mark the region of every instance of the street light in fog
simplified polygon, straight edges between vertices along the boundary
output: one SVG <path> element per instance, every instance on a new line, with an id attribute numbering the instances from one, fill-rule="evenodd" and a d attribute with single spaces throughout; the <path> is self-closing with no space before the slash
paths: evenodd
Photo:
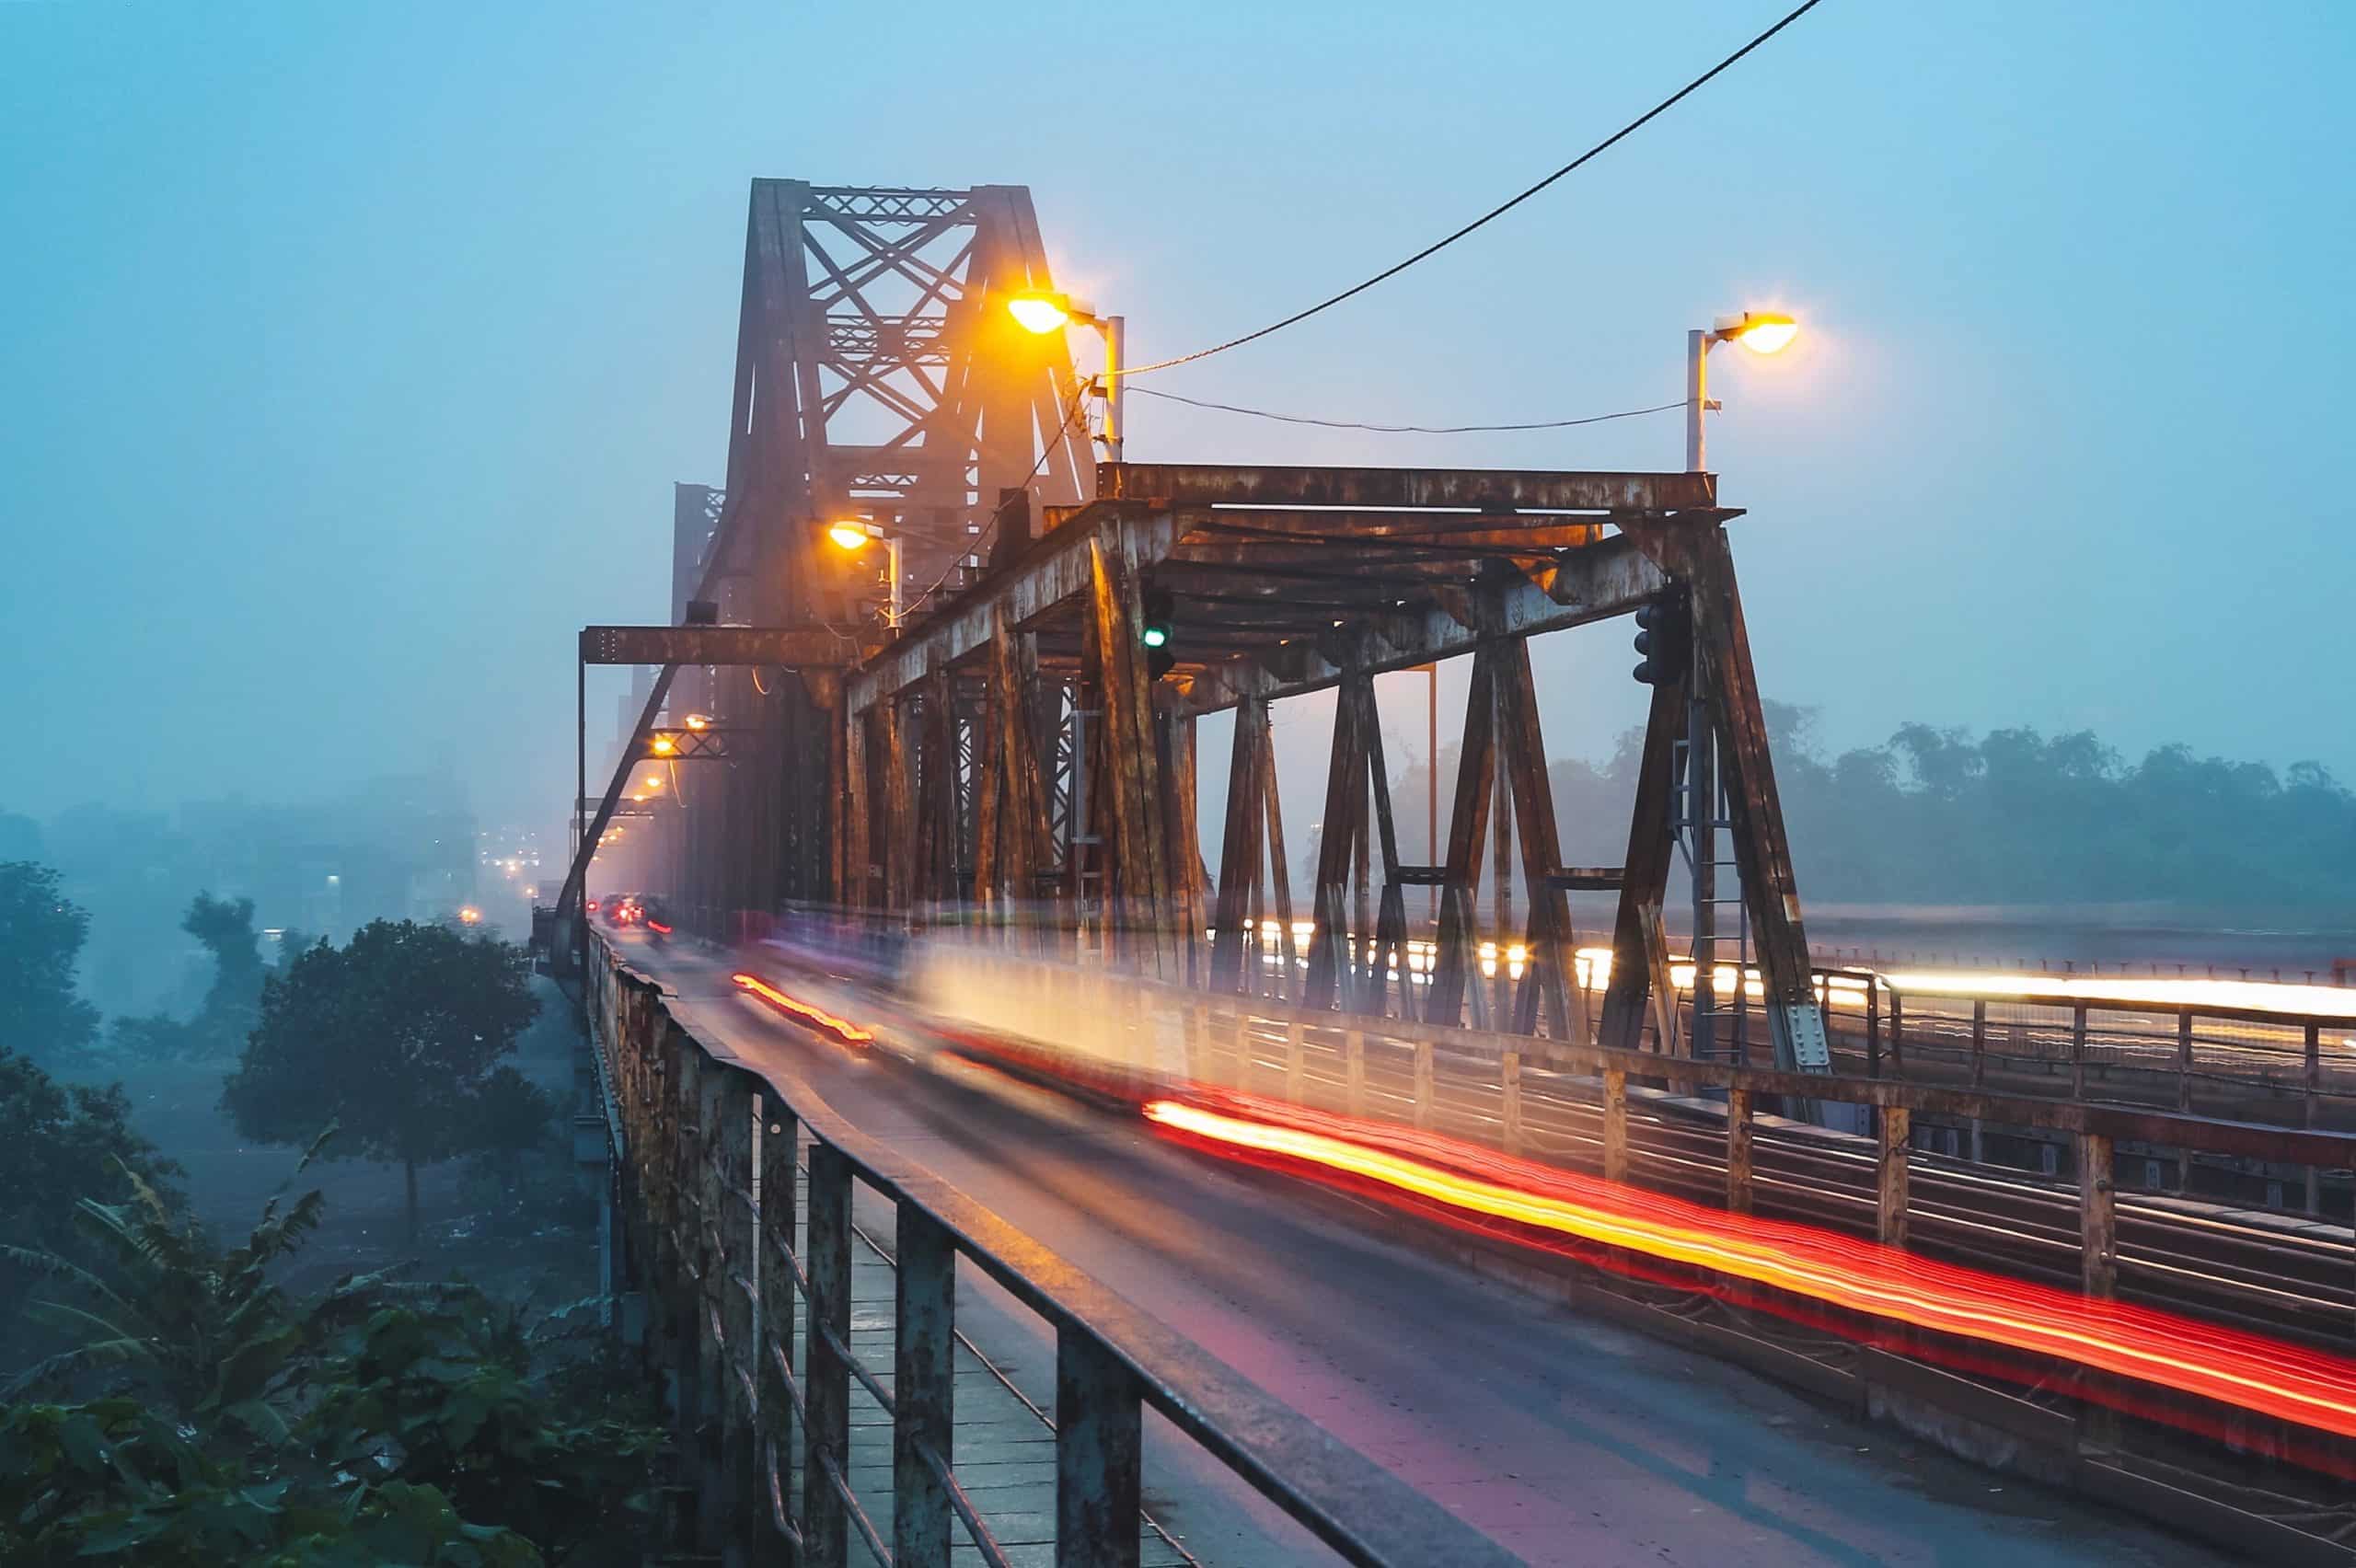
<path id="1" fill-rule="evenodd" d="M 1124 317 L 1098 315 L 1090 305 L 1059 291 L 1022 290 L 1008 294 L 1005 301 L 1009 315 L 1027 331 L 1043 336 L 1073 323 L 1094 328 L 1104 340 L 1105 358 L 1103 381 L 1106 405 L 1105 425 L 1102 436 L 1109 461 L 1121 463 L 1126 432 L 1124 382 L 1126 321 Z"/>
<path id="2" fill-rule="evenodd" d="M 825 529 L 826 536 L 840 549 L 851 553 L 861 552 L 871 541 L 882 541 L 886 547 L 888 555 L 889 595 L 886 626 L 891 629 L 897 631 L 904 613 L 902 545 L 898 536 L 886 535 L 878 524 L 857 520 L 845 520 L 831 524 Z"/>
<path id="3" fill-rule="evenodd" d="M 1787 347 L 1797 335 L 1797 323 L 1791 316 L 1770 312 L 1744 312 L 1717 317 L 1710 329 L 1694 329 L 1688 333 L 1686 470 L 1697 472 L 1705 468 L 1704 415 L 1715 406 L 1706 397 L 1706 355 L 1719 342 L 1738 342 L 1754 352 L 1769 356 Z"/>

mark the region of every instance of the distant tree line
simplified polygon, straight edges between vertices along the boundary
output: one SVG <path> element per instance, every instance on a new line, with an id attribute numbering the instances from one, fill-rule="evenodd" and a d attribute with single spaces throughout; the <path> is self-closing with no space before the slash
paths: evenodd
<path id="1" fill-rule="evenodd" d="M 1814 709 L 1767 703 L 1778 783 L 1801 889 L 1811 902 L 2040 905 L 2152 902 L 2220 908 L 2349 908 L 2356 881 L 2356 796 L 2318 762 L 2298 762 L 2281 773 L 2265 764 L 2199 756 L 2185 745 L 2161 746 L 2132 764 L 2087 731 L 2050 737 L 2027 727 L 1974 734 L 1909 722 L 1883 744 L 1827 756 L 1817 737 Z M 1563 758 L 1549 767 L 1566 864 L 1618 864 L 1624 853 L 1642 735 L 1630 730 L 1607 759 Z M 1393 781 L 1395 799 L 1420 801 L 1426 776 L 1417 763 Z M 1453 747 L 1440 753 L 1442 806 L 1454 788 Z"/>

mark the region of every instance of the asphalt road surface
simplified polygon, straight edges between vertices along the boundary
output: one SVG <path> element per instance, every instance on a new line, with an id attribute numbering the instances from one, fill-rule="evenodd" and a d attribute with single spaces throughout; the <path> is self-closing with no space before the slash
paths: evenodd
<path id="1" fill-rule="evenodd" d="M 1373 1205 L 1350 1225 L 1327 1193 L 1312 1201 L 1267 1174 L 1220 1165 L 1159 1141 L 1141 1124 L 1086 1110 L 1038 1091 L 849 1055 L 735 991 L 728 964 L 677 942 L 656 949 L 631 932 L 618 937 L 631 960 L 691 1002 L 741 1059 L 788 1063 L 839 1113 L 937 1173 L 1533 1563 L 1593 1564 L 2196 1564 L 2231 1560 L 2070 1495 L 1974 1468 L 1892 1429 L 1865 1425 L 1739 1369 L 1576 1315 L 1385 1239 L 1392 1221 Z M 1215 1568 L 1331 1560 L 1168 1427 L 1149 1428 L 1148 1507 L 1189 1551 Z M 1052 1404 L 1052 1341 L 1039 1321 L 979 1282 L 961 1292 L 960 1327 L 1032 1397 Z M 889 1226 L 882 1205 L 860 1216 Z"/>

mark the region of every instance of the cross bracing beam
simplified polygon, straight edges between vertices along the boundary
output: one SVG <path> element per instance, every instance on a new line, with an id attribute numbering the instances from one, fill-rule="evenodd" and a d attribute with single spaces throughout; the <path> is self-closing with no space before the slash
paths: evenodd
<path id="1" fill-rule="evenodd" d="M 1503 509 L 1518 512 L 1666 512 L 1715 507 L 1716 476 L 1705 473 L 1481 470 L 1299 466 L 1225 466 L 1156 464 L 1100 465 L 1098 493 L 1101 499 L 1160 501 L 1175 505 L 1292 506 L 1296 507 Z"/>
<path id="2" fill-rule="evenodd" d="M 764 628 L 720 626 L 634 626 L 599 625 L 583 628 L 579 656 L 583 663 L 799 667 L 804 663 L 838 667 L 858 654 L 858 642 L 826 628 Z"/>
<path id="3" fill-rule="evenodd" d="M 1176 653 L 1184 672 L 1213 650 L 1251 654 L 1195 674 L 1187 711 L 1216 711 L 1246 697 L 1288 696 L 1334 684 L 1345 665 L 1379 674 L 1468 651 L 1484 637 L 1520 637 L 1628 612 L 1661 589 L 1667 578 L 1624 537 L 1607 532 L 1616 519 L 1711 525 L 1738 513 L 1716 507 L 1711 475 L 1386 469 L 1242 468 L 1164 465 L 1103 465 L 1099 493 L 1132 498 L 1049 513 L 1050 533 L 1020 559 L 907 633 L 849 676 L 846 698 L 854 714 L 912 687 L 936 664 L 954 667 L 977 659 L 1001 618 L 1010 630 L 1059 634 L 1088 587 L 1088 547 L 1094 539 L 1190 608 Z M 1468 595 L 1485 582 L 1492 617 L 1476 628 Z M 1488 510 L 1500 506 L 1578 508 L 1580 516 Z M 1312 582 L 1347 600 L 1339 605 L 1302 587 Z M 1265 569 L 1267 592 L 1250 586 Z M 1190 594 L 1205 580 L 1218 586 Z"/>

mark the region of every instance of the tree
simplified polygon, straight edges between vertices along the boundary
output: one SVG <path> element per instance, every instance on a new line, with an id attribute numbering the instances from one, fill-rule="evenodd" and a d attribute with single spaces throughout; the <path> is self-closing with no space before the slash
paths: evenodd
<path id="1" fill-rule="evenodd" d="M 60 1193 L 90 1194 L 109 1203 L 129 1198 L 136 1182 L 144 1182 L 167 1207 L 178 1204 L 171 1183 L 180 1175 L 179 1166 L 159 1157 L 155 1146 L 130 1127 L 130 1104 L 121 1086 L 61 1085 L 27 1056 L 0 1048 L 0 1242 L 72 1260 L 90 1257 L 92 1249 L 74 1222 L 72 1207 L 57 1201 Z M 16 1317 L 31 1281 L 25 1266 L 0 1256 L 0 1335 L 15 1340 Z"/>
<path id="2" fill-rule="evenodd" d="M 45 1565 L 100 1560 L 179 1564 L 243 1562 L 316 1565 L 393 1562 L 491 1568 L 554 1562 L 585 1565 L 647 1562 L 653 1458 L 662 1442 L 651 1399 L 619 1383 L 614 1363 L 562 1365 L 547 1353 L 579 1326 L 561 1312 L 533 1323 L 460 1282 L 414 1286 L 380 1274 L 344 1277 L 317 1297 L 295 1299 L 270 1280 L 273 1266 L 295 1252 L 321 1214 L 320 1193 L 268 1205 L 244 1244 L 222 1252 L 143 1187 L 127 1205 L 82 1204 L 80 1213 L 110 1256 L 92 1268 L 52 1255 L 32 1259 L 73 1301 L 46 1303 L 85 1343 L 19 1375 L 5 1395 L 64 1393 L 103 1379 L 111 1383 L 86 1403 L 0 1403 L 0 1562 Z"/>
<path id="3" fill-rule="evenodd" d="M 474 1104 L 476 1122 L 468 1137 L 490 1171 L 497 1175 L 511 1191 L 514 1188 L 520 1158 L 543 1145 L 556 1109 L 554 1099 L 512 1066 L 501 1065 L 487 1076 Z"/>
<path id="4" fill-rule="evenodd" d="M 214 978 L 194 1024 L 201 1038 L 201 1049 L 225 1055 L 239 1046 L 259 1019 L 259 999 L 265 971 L 253 922 L 254 905 L 250 899 L 219 900 L 202 891 L 193 899 L 182 920 L 182 928 L 206 947 L 216 965 Z"/>
<path id="5" fill-rule="evenodd" d="M 419 1233 L 417 1169 L 472 1151 L 484 1124 L 479 1107 L 499 1063 L 539 1009 L 513 945 L 414 921 L 379 921 L 364 926 L 341 951 L 323 944 L 298 957 L 285 975 L 265 978 L 259 1017 L 237 1070 L 226 1078 L 221 1104 L 245 1136 L 271 1143 L 299 1144 L 332 1119 L 344 1130 L 332 1153 L 399 1162 L 405 1169 L 409 1238 Z"/>
<path id="6" fill-rule="evenodd" d="M 68 1061 L 87 1051 L 98 1035 L 98 1009 L 76 993 L 75 972 L 89 926 L 87 913 L 64 897 L 56 870 L 29 861 L 0 862 L 0 1049 L 13 1049 L 44 1062 Z"/>

